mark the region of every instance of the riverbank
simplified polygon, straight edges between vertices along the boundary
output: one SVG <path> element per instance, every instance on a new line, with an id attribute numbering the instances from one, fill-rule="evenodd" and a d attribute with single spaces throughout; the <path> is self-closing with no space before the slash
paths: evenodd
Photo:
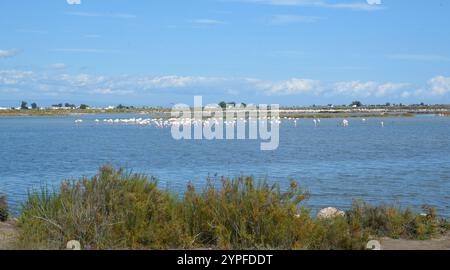
<path id="1" fill-rule="evenodd" d="M 432 207 L 423 207 L 423 213 L 415 213 L 410 210 L 387 206 L 372 206 L 356 200 L 351 209 L 344 212 L 330 207 L 319 212 L 318 217 L 311 217 L 311 211 L 304 206 L 310 195 L 302 190 L 296 181 L 292 181 L 289 189 L 282 191 L 278 185 L 270 185 L 265 182 L 257 181 L 250 177 L 207 179 L 205 187 L 197 191 L 190 183 L 183 195 L 176 195 L 159 187 L 156 179 L 105 166 L 93 177 L 63 182 L 58 190 L 51 193 L 45 190 L 29 195 L 22 208 L 17 223 L 4 223 L 1 227 L 3 238 L 2 248 L 33 249 L 65 249 L 67 241 L 78 240 L 84 249 L 130 249 L 134 250 L 149 249 L 257 249 L 356 250 L 365 249 L 368 241 L 381 239 L 386 248 L 401 248 L 409 242 L 416 247 L 439 247 L 426 241 L 443 238 L 441 247 L 445 248 L 450 225 L 449 221 L 440 217 Z M 388 239 L 405 239 L 393 241 Z"/>

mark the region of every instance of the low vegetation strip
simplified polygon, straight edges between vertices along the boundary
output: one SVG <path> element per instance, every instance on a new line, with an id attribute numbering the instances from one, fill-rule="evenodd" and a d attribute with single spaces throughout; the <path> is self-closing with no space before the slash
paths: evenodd
<path id="1" fill-rule="evenodd" d="M 303 204 L 309 197 L 294 180 L 287 191 L 282 191 L 278 185 L 271 185 L 263 181 L 257 181 L 250 177 L 240 177 L 236 179 L 207 179 L 205 187 L 197 191 L 193 185 L 188 185 L 184 194 L 178 196 L 166 190 L 158 188 L 156 179 L 115 169 L 110 166 L 105 166 L 93 177 L 76 180 L 66 181 L 56 190 L 52 192 L 45 190 L 30 193 L 22 209 L 17 223 L 19 234 L 15 248 L 24 249 L 64 249 L 69 240 L 79 240 L 83 249 L 195 249 L 199 248 L 230 249 L 365 249 L 368 240 L 386 236 L 395 238 L 414 239 L 427 239 L 440 235 L 449 229 L 449 223 L 438 216 L 432 208 L 425 208 L 425 213 L 415 214 L 411 211 L 388 206 L 374 207 L 361 202 L 355 202 L 353 208 L 346 213 L 324 218 L 312 218 L 310 211 Z"/>
<path id="2" fill-rule="evenodd" d="M 284 108 L 280 108 L 280 113 L 287 116 L 301 118 L 311 118 L 364 117 L 390 117 L 394 116 L 401 117 L 410 117 L 419 114 L 438 114 L 449 115 L 450 106 L 428 106 L 424 107 L 420 106 L 406 106 L 404 107 L 341 107 L 337 108 L 319 107 L 306 107 Z M 112 114 L 131 113 L 154 114 L 169 117 L 171 112 L 171 108 L 153 108 L 147 107 L 139 108 L 118 106 L 114 108 L 73 108 L 69 107 L 57 108 L 52 108 L 22 109 L 18 108 L 12 109 L 0 109 L 0 117 L 25 116 L 60 116 L 90 114 Z"/>
<path id="3" fill-rule="evenodd" d="M 24 110 L 0 110 L 0 116 L 6 117 L 19 116 L 62 116 L 73 115 L 96 114 L 109 114 L 132 113 L 152 113 L 156 114 L 163 113 L 170 113 L 170 111 L 166 109 L 91 109 L 42 109 L 30 110 L 32 109 Z"/>

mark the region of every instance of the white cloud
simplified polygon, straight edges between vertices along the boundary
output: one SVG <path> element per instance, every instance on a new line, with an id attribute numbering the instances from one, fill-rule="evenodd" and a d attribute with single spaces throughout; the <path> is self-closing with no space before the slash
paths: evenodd
<path id="1" fill-rule="evenodd" d="M 145 77 L 137 79 L 137 84 L 145 89 L 153 89 L 176 88 L 180 88 L 196 86 L 203 85 L 209 85 L 214 83 L 221 79 L 218 78 L 204 77 L 182 76 L 168 75 L 170 76 L 150 77 Z"/>
<path id="2" fill-rule="evenodd" d="M 196 19 L 192 21 L 193 23 L 207 25 L 221 25 L 226 23 L 223 21 L 212 19 Z"/>
<path id="3" fill-rule="evenodd" d="M 429 84 L 431 91 L 432 94 L 438 96 L 442 96 L 447 94 L 450 93 L 450 77 L 438 76 L 436 76 L 429 81 Z"/>
<path id="4" fill-rule="evenodd" d="M 108 76 L 85 74 L 72 74 L 36 73 L 28 71 L 6 70 L 0 72 L 0 89 L 16 89 L 21 92 L 50 95 L 62 95 L 66 94 L 77 95 L 134 95 L 142 98 L 147 95 L 164 93 L 186 95 L 219 95 L 230 94 L 242 96 L 258 95 L 267 96 L 302 96 L 328 98 L 384 98 L 388 99 L 399 98 L 411 98 L 415 97 L 426 98 L 441 97 L 450 94 L 450 77 L 436 76 L 420 87 L 405 83 L 366 81 L 352 81 L 330 82 L 301 78 L 295 78 L 279 81 L 275 81 L 251 78 L 189 76 L 168 75 L 164 76 Z"/>
<path id="5" fill-rule="evenodd" d="M 316 0 L 240 0 L 242 1 L 256 3 L 263 3 L 272 5 L 297 6 L 309 6 L 323 8 L 341 9 L 360 10 L 369 11 L 380 10 L 384 8 L 379 5 L 374 5 L 367 2 L 343 2 L 345 1 L 339 2 L 334 1 Z"/>
<path id="6" fill-rule="evenodd" d="M 119 13 L 102 13 L 82 12 L 69 12 L 65 14 L 72 16 L 85 17 L 104 17 L 111 18 L 128 19 L 132 19 L 137 17 L 137 16 L 133 14 Z"/>
<path id="7" fill-rule="evenodd" d="M 12 57 L 18 54 L 18 50 L 17 49 L 13 49 L 5 50 L 0 49 L 0 58 L 5 58 Z"/>
<path id="8" fill-rule="evenodd" d="M 274 25 L 281 25 L 297 23 L 314 23 L 322 19 L 321 17 L 309 16 L 288 15 L 287 15 L 276 15 L 271 17 L 270 23 Z"/>
<path id="9" fill-rule="evenodd" d="M 283 81 L 275 82 L 259 82 L 255 81 L 257 86 L 264 91 L 267 95 L 285 95 L 306 94 L 317 95 L 321 93 L 323 89 L 320 81 L 316 80 L 304 79 L 293 78 L 293 79 Z"/>
<path id="10" fill-rule="evenodd" d="M 388 96 L 393 94 L 397 94 L 399 91 L 404 89 L 410 86 L 410 84 L 404 83 L 387 83 L 383 84 L 380 84 L 376 89 L 375 96 L 379 97 L 383 97 Z"/>
<path id="11" fill-rule="evenodd" d="M 357 97 L 384 97 L 399 94 L 400 91 L 405 89 L 410 84 L 400 83 L 384 83 L 382 84 L 377 82 L 371 81 L 361 82 L 363 81 L 352 81 L 348 82 L 339 82 L 334 84 L 333 90 L 332 94 L 337 95 L 343 95 Z"/>
<path id="12" fill-rule="evenodd" d="M 0 88 L 0 92 L 3 93 L 9 94 L 13 93 L 17 93 L 20 92 L 19 89 L 15 88 Z"/>
<path id="13" fill-rule="evenodd" d="M 360 96 L 365 97 L 370 96 L 373 91 L 377 86 L 376 82 L 370 81 L 366 82 L 356 81 L 353 81 L 349 82 L 339 82 L 335 84 L 334 89 L 334 93 L 338 95 L 343 95 Z"/>
<path id="14" fill-rule="evenodd" d="M 109 88 L 97 88 L 90 92 L 90 94 L 110 95 L 127 95 L 134 94 L 134 91 L 130 90 L 116 90 Z"/>
<path id="15" fill-rule="evenodd" d="M 81 0 L 66 0 L 69 5 L 80 5 L 81 4 Z"/>
<path id="16" fill-rule="evenodd" d="M 29 80 L 33 78 L 34 74 L 33 72 L 27 71 L 7 70 L 2 70 L 4 71 L 0 71 L 0 86 L 5 85 L 16 85 L 23 84 L 24 82 Z"/>
<path id="17" fill-rule="evenodd" d="M 66 64 L 62 63 L 57 63 L 49 65 L 49 68 L 53 69 L 60 70 L 67 68 Z"/>

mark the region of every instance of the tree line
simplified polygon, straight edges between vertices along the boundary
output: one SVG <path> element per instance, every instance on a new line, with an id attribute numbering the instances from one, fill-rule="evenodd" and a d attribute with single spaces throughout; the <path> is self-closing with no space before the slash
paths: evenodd
<path id="1" fill-rule="evenodd" d="M 64 103 L 60 103 L 58 104 L 54 104 L 50 107 L 59 108 L 67 108 L 74 109 L 78 108 L 82 110 L 90 108 L 89 107 L 89 106 L 85 104 L 80 104 L 78 107 L 74 104 L 67 103 L 63 104 Z M 36 102 L 31 103 L 29 107 L 27 101 L 22 101 L 20 105 L 20 109 L 23 110 L 35 110 L 39 109 L 39 107 Z"/>

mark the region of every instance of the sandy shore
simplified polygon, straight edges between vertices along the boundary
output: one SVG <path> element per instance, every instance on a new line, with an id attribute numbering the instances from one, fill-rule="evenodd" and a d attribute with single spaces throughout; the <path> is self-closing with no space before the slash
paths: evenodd
<path id="1" fill-rule="evenodd" d="M 16 240 L 18 235 L 17 229 L 15 225 L 14 221 L 9 221 L 7 222 L 0 222 L 0 250 L 2 250 L 11 249 L 13 244 Z"/>
<path id="2" fill-rule="evenodd" d="M 450 250 L 450 232 L 445 235 L 439 238 L 430 240 L 423 241 L 395 239 L 385 238 L 381 239 L 380 243 L 381 243 L 383 250 Z"/>

